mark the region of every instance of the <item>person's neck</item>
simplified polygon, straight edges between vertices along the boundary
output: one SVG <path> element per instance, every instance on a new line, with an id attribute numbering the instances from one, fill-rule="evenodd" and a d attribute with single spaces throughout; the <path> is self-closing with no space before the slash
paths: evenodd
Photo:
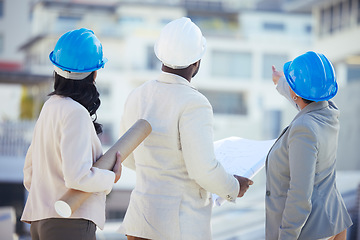
<path id="1" fill-rule="evenodd" d="M 301 110 L 307 106 L 309 104 L 307 103 L 306 103 L 303 101 L 304 100 L 299 97 L 298 99 L 299 99 L 296 103 L 300 108 Z"/>
<path id="2" fill-rule="evenodd" d="M 173 69 L 168 67 L 164 65 L 162 67 L 162 71 L 165 72 L 177 75 L 183 77 L 185 79 L 189 82 L 191 82 L 192 77 L 192 73 L 189 68 L 181 69 Z"/>

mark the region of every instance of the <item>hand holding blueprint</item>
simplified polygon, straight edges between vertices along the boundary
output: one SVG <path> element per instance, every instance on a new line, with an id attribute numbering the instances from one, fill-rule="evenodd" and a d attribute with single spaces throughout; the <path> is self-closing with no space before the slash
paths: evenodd
<path id="1" fill-rule="evenodd" d="M 266 157 L 270 149 L 274 143 L 276 139 L 271 140 L 261 141 L 245 139 L 237 137 L 230 137 L 214 142 L 215 155 L 217 159 L 223 166 L 227 172 L 231 174 L 245 177 L 250 179 L 254 177 L 265 165 Z M 219 206 L 226 201 L 222 198 L 214 194 L 213 193 L 214 204 Z"/>

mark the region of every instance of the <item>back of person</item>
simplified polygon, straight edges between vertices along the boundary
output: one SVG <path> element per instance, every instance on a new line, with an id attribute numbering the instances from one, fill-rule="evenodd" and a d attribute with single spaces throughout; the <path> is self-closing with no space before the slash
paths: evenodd
<path id="1" fill-rule="evenodd" d="M 121 122 L 121 134 L 129 128 L 133 122 L 140 118 L 146 119 L 152 125 L 152 132 L 136 150 L 124 161 L 123 165 L 136 170 L 136 185 L 131 195 L 129 205 L 123 222 L 120 227 L 119 232 L 126 234 L 128 239 L 166 239 L 207 240 L 211 239 L 211 228 L 210 223 L 212 204 L 210 191 L 234 203 L 237 197 L 242 197 L 252 183 L 249 179 L 227 173 L 215 157 L 213 141 L 213 115 L 211 106 L 207 99 L 194 88 L 190 83 L 199 70 L 201 58 L 205 52 L 206 46 L 206 41 L 198 27 L 188 18 L 183 17 L 167 24 L 161 32 L 160 36 L 154 47 L 155 53 L 162 63 L 162 72 L 156 80 L 151 80 L 134 90 L 129 96 L 126 102 Z"/>
<path id="2" fill-rule="evenodd" d="M 32 143 L 31 154 L 42 161 L 33 161 L 32 168 L 32 173 L 35 177 L 32 183 L 35 187 L 30 191 L 29 199 L 33 199 L 31 208 L 25 207 L 23 218 L 27 219 L 38 220 L 47 217 L 59 217 L 54 208 L 47 205 L 50 203 L 54 204 L 68 189 L 64 181 L 74 186 L 78 183 L 68 175 L 64 175 L 63 168 L 72 168 L 74 173 L 80 174 L 77 163 L 82 165 L 82 161 L 73 161 L 69 167 L 61 160 L 64 153 L 59 150 L 70 143 L 67 138 L 77 139 L 82 142 L 83 148 L 88 148 L 92 149 L 95 159 L 99 158 L 102 154 L 101 144 L 93 127 L 92 121 L 86 109 L 72 99 L 54 95 L 45 103 L 37 122 Z M 95 212 L 85 206 L 81 208 L 75 213 L 73 217 L 84 217 L 88 219 L 93 219 L 97 223 L 105 221 L 105 192 L 90 196 L 89 202 L 98 206 Z M 81 140 L 81 136 L 91 136 L 91 138 Z M 90 131 L 90 135 L 84 135 L 82 131 Z M 91 156 L 91 152 L 83 152 L 87 155 Z M 76 127 L 77 133 L 72 132 Z M 71 121 L 75 118 L 80 121 Z M 83 176 L 78 175 L 79 178 Z"/>
<path id="3" fill-rule="evenodd" d="M 150 169 L 152 168 L 172 172 L 171 175 L 158 176 L 163 178 L 172 177 L 174 181 L 178 178 L 183 180 L 189 178 L 187 171 L 184 165 L 181 138 L 179 128 L 186 127 L 180 124 L 186 123 L 182 120 L 190 121 L 190 119 L 186 119 L 186 113 L 195 109 L 199 109 L 199 115 L 204 114 L 211 114 L 211 107 L 207 99 L 182 78 L 167 74 L 160 75 L 160 80 L 149 81 L 130 95 L 128 101 L 136 102 L 138 108 L 134 109 L 125 109 L 125 122 L 129 124 L 139 117 L 148 120 L 151 124 L 153 129 L 152 133 L 139 148 L 135 153 L 139 157 L 136 163 L 142 167 Z M 212 117 L 205 115 L 205 120 L 211 123 Z M 153 156 L 154 161 L 149 161 L 145 156 Z M 156 144 L 156 152 L 152 147 L 149 143 Z M 162 79 L 172 79 L 172 84 Z M 155 190 L 166 192 L 166 189 L 159 189 Z M 128 103 L 129 107 L 135 104 Z M 155 171 L 154 176 L 159 175 Z M 212 135 L 208 137 L 212 140 Z M 173 182 L 170 187 L 173 188 Z M 210 157 L 213 154 L 209 153 Z"/>
<path id="4" fill-rule="evenodd" d="M 181 138 L 179 130 L 182 126 L 183 114 L 192 109 L 199 109 L 199 105 L 206 108 L 209 113 L 211 112 L 211 107 L 207 99 L 196 90 L 192 88 L 186 80 L 172 75 L 165 74 L 160 76 L 160 80 L 153 80 L 146 83 L 130 94 L 126 106 L 137 106 L 137 108 L 125 108 L 123 123 L 128 126 L 138 118 L 146 119 L 152 126 L 152 133 L 134 153 L 137 175 L 137 183 L 133 194 L 158 195 L 155 201 L 160 201 L 156 205 L 173 205 L 168 209 L 175 207 L 177 215 L 179 210 L 187 212 L 192 211 L 192 219 L 180 220 L 180 222 L 192 224 L 198 220 L 205 222 L 209 225 L 210 215 L 210 194 L 191 178 L 184 160 L 181 143 Z M 190 234 L 192 239 L 206 239 L 201 236 L 196 237 L 197 232 L 201 233 L 198 228 L 196 231 L 173 231 L 173 239 L 189 239 L 185 237 L 181 237 L 181 234 Z M 208 213 L 203 217 L 200 216 L 200 208 L 205 208 Z M 170 194 L 173 198 L 168 197 Z M 193 199 L 197 199 L 196 203 Z"/>
<path id="5" fill-rule="evenodd" d="M 293 239 L 327 239 L 331 237 L 338 239 L 346 239 L 346 229 L 351 226 L 352 222 L 342 198 L 336 187 L 336 156 L 338 143 L 339 125 L 339 111 L 331 99 L 336 95 L 338 88 L 336 81 L 335 72 L 331 63 L 324 55 L 310 51 L 284 64 L 284 73 L 277 71 L 273 66 L 273 81 L 279 93 L 286 97 L 299 111 L 291 123 L 281 134 L 269 152 L 266 162 L 266 198 L 265 202 L 266 208 L 266 240 Z"/>
<path id="6" fill-rule="evenodd" d="M 97 135 L 102 132 L 101 124 L 96 122 L 96 112 L 100 104 L 99 94 L 94 84 L 97 74 L 97 70 L 103 67 L 107 60 L 102 54 L 102 46 L 92 30 L 82 28 L 66 32 L 60 37 L 54 49 L 49 56 L 50 61 L 54 64 L 54 91 L 49 94 L 50 98 L 44 104 L 34 130 L 33 137 L 25 158 L 24 169 L 24 185 L 29 193 L 21 220 L 31 224 L 30 228 L 31 238 L 37 240 L 89 239 L 96 239 L 96 226 L 102 229 L 105 223 L 105 198 L 121 175 L 121 163 L 120 154 L 116 156 L 116 163 L 112 171 L 92 167 L 102 154 L 102 149 L 100 141 Z M 55 209 L 55 202 L 61 198 L 70 188 L 86 192 L 93 193 L 82 205 L 67 218 L 60 217 Z"/>
<path id="7" fill-rule="evenodd" d="M 299 237 L 301 239 L 307 239 L 306 236 L 310 236 L 316 232 L 321 233 L 325 227 L 325 229 L 334 229 L 334 232 L 341 232 L 346 226 L 347 219 L 343 217 L 343 213 L 347 211 L 340 193 L 336 187 L 336 160 L 337 150 L 338 146 L 337 141 L 339 133 L 339 111 L 333 101 L 322 102 L 325 106 L 321 109 L 309 112 L 304 118 L 302 122 L 307 122 L 310 127 L 309 131 L 312 131 L 316 137 L 317 160 L 316 164 L 313 191 L 311 199 L 312 206 L 312 210 L 306 223 L 303 228 Z M 332 222 L 332 219 L 341 219 L 341 221 Z M 311 103 L 315 105 L 320 103 Z M 323 217 L 323 221 L 319 222 Z"/>
<path id="8" fill-rule="evenodd" d="M 340 113 L 333 101 L 329 100 L 322 109 L 315 111 L 309 112 L 305 119 L 303 119 L 304 122 L 308 122 L 311 127 L 309 130 L 313 132 L 316 137 L 317 147 L 318 161 L 316 167 L 316 172 L 317 176 L 315 179 L 314 185 L 320 187 L 327 176 L 334 175 L 333 169 L 336 163 L 336 158 L 338 146 L 337 141 L 338 138 L 340 125 L 339 120 L 339 115 Z"/>

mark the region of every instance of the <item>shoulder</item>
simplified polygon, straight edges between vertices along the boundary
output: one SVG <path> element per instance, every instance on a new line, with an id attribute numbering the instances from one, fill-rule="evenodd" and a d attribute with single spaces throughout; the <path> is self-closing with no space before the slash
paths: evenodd
<path id="1" fill-rule="evenodd" d="M 144 96 L 144 92 L 145 93 L 149 94 L 151 92 L 154 87 L 156 80 L 149 80 L 145 82 L 131 90 L 127 98 L 131 98 L 133 97 L 138 98 L 140 94 L 140 96 Z"/>
<path id="2" fill-rule="evenodd" d="M 190 100 L 192 100 L 202 104 L 209 105 L 210 105 L 210 103 L 208 99 L 200 92 L 196 89 L 190 88 L 191 89 L 190 92 L 190 97 L 189 95 Z"/>
<path id="3" fill-rule="evenodd" d="M 313 115 L 309 114 L 303 114 L 297 118 L 292 122 L 290 130 L 290 134 L 306 134 L 315 138 L 316 138 L 318 132 L 317 128 L 317 124 L 315 119 Z"/>
<path id="4" fill-rule="evenodd" d="M 68 119 L 66 118 L 74 119 L 78 118 L 79 119 L 90 119 L 90 117 L 89 113 L 86 108 L 79 103 L 68 97 L 64 97 L 55 95 L 57 96 L 53 96 L 48 100 L 47 104 L 49 105 L 48 107 L 52 108 L 59 113 L 61 118 Z"/>

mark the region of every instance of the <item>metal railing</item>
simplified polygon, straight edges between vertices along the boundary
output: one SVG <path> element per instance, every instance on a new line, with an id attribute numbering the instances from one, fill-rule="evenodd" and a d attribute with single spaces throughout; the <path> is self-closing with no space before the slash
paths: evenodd
<path id="1" fill-rule="evenodd" d="M 16 157 L 25 156 L 31 141 L 33 130 L 35 125 L 35 121 L 6 121 L 4 122 L 0 122 L 0 157 L 5 156 L 11 156 Z"/>

